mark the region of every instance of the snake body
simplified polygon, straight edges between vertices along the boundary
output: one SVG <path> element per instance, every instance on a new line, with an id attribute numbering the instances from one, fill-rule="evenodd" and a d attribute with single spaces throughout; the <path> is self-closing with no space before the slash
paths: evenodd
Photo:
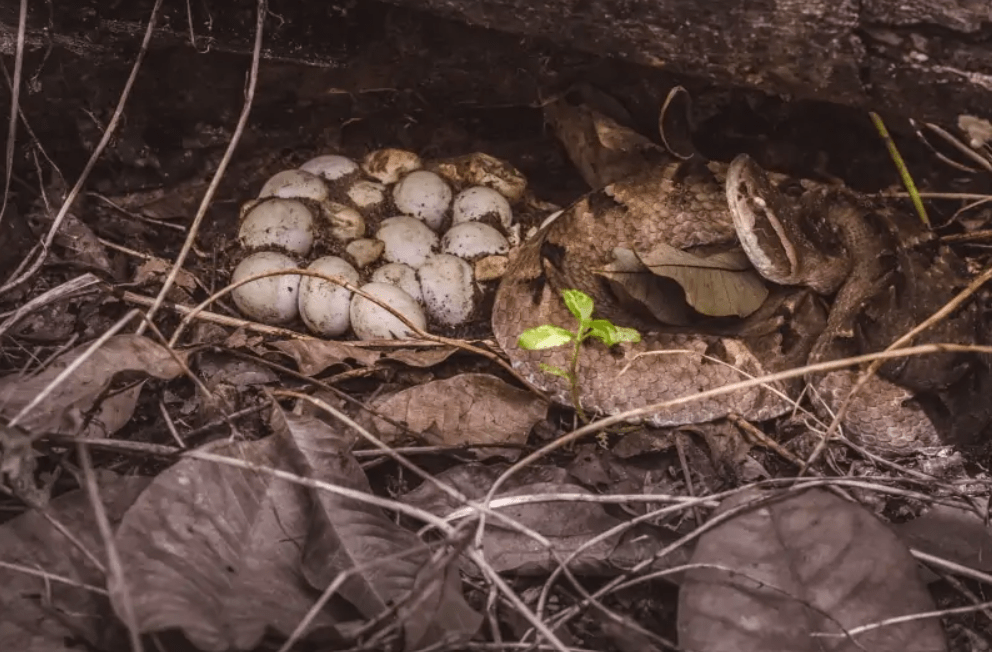
<path id="1" fill-rule="evenodd" d="M 546 323 L 572 329 L 575 321 L 560 298 L 563 289 L 580 289 L 595 299 L 595 316 L 640 330 L 642 341 L 609 347 L 591 339 L 583 344 L 577 376 L 582 406 L 587 413 L 612 414 L 687 397 L 753 377 L 843 355 L 845 338 L 854 329 L 856 312 L 888 279 L 855 199 L 824 192 L 800 205 L 784 197 L 749 158 L 736 159 L 724 176 L 695 161 L 649 165 L 582 197 L 520 247 L 510 263 L 496 296 L 492 322 L 496 339 L 518 371 L 562 405 L 571 404 L 568 382 L 543 370 L 542 365 L 569 367 L 570 347 L 533 351 L 521 349 L 516 341 L 523 331 Z M 648 251 L 660 243 L 679 249 L 743 246 L 757 269 L 777 288 L 754 317 L 744 320 L 701 319 L 678 327 L 661 324 L 615 291 L 599 272 L 612 263 L 615 249 Z M 936 427 L 908 390 L 877 376 L 853 401 L 843 423 L 847 436 L 875 452 L 898 455 L 941 443 Z M 796 384 L 774 383 L 678 404 L 654 412 L 643 421 L 658 426 L 676 426 L 710 421 L 736 414 L 750 420 L 767 420 L 791 410 Z M 856 381 L 857 369 L 810 377 L 824 412 L 836 407 Z M 834 235 L 831 252 L 802 246 L 803 223 L 819 211 Z M 809 290 L 783 290 L 786 285 L 805 285 L 836 297 L 828 317 Z"/>

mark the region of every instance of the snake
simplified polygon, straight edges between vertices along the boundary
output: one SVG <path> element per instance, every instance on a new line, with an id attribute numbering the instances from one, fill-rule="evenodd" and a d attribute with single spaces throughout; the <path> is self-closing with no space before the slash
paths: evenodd
<path id="1" fill-rule="evenodd" d="M 528 351 L 517 340 L 525 330 L 547 324 L 573 329 L 576 321 L 562 300 L 562 290 L 579 289 L 594 299 L 595 316 L 640 331 L 641 340 L 608 346 L 590 337 L 582 343 L 575 379 L 583 412 L 610 416 L 656 404 L 675 403 L 632 420 L 661 428 L 697 424 L 737 415 L 751 421 L 766 421 L 790 412 L 804 383 L 811 387 L 816 411 L 827 418 L 849 397 L 842 425 L 844 435 L 870 452 L 886 456 L 902 455 L 942 444 L 940 425 L 911 389 L 875 374 L 849 399 L 861 372 L 857 367 L 806 375 L 797 381 L 774 381 L 714 395 L 705 393 L 752 378 L 849 355 L 860 310 L 892 285 L 892 271 L 881 254 L 878 229 L 867 221 L 865 201 L 851 190 L 821 186 L 797 196 L 786 192 L 750 157 L 743 153 L 722 167 L 698 160 L 646 161 L 639 166 L 626 166 L 606 184 L 582 196 L 520 246 L 511 259 L 496 294 L 492 319 L 493 333 L 515 370 L 559 404 L 573 405 L 570 382 L 547 371 L 548 367 L 570 368 L 571 346 Z M 615 262 L 619 251 L 653 251 L 661 244 L 679 251 L 742 250 L 771 290 L 758 310 L 744 318 L 696 317 L 666 324 L 624 293 L 603 272 Z M 678 297 L 667 279 L 667 294 Z M 834 297 L 829 309 L 821 297 Z M 702 393 L 703 398 L 678 401 Z"/>

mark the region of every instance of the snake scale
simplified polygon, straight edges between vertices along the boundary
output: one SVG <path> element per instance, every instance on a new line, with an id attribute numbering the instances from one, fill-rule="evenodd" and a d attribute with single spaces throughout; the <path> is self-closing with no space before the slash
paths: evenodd
<path id="1" fill-rule="evenodd" d="M 547 323 L 572 328 L 574 320 L 561 299 L 561 289 L 580 289 L 595 299 L 596 316 L 640 330 L 642 341 L 608 347 L 593 339 L 584 343 L 578 370 L 580 400 L 587 413 L 611 414 L 687 396 L 765 374 L 860 352 L 849 349 L 860 312 L 893 285 L 892 271 L 884 266 L 878 231 L 865 218 L 866 207 L 853 193 L 840 189 L 814 189 L 797 198 L 783 194 L 764 171 L 743 154 L 726 169 L 700 163 L 695 157 L 687 161 L 657 160 L 621 166 L 610 182 L 583 196 L 521 246 L 512 259 L 497 293 L 492 322 L 496 339 L 518 371 L 564 406 L 571 403 L 567 381 L 542 371 L 541 364 L 568 368 L 569 346 L 531 352 L 520 348 L 516 340 L 524 330 Z M 757 270 L 769 281 L 772 292 L 756 314 L 741 320 L 701 319 L 691 324 L 665 325 L 624 298 L 599 272 L 613 263 L 615 248 L 647 252 L 661 243 L 685 251 L 711 247 L 742 247 Z M 887 455 L 908 453 L 941 443 L 939 419 L 914 397 L 914 390 L 876 376 L 854 398 L 842 423 L 846 436 L 874 452 Z M 768 420 L 794 408 L 784 397 L 796 397 L 803 383 L 780 382 L 685 403 L 655 412 L 645 420 L 654 426 L 675 426 L 712 421 L 735 413 L 749 420 Z M 813 386 L 819 413 L 826 414 L 845 398 L 860 372 L 848 369 L 805 378 Z M 832 308 L 826 313 L 818 294 L 833 296 Z M 819 229 L 820 244 L 808 236 Z M 629 164 L 631 151 L 620 151 Z"/>

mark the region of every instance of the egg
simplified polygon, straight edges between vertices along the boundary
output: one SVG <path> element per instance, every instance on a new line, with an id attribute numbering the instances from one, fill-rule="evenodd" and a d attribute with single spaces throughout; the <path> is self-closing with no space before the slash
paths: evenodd
<path id="1" fill-rule="evenodd" d="M 437 235 L 426 225 L 421 221 L 411 216 L 398 216 L 384 219 L 375 237 L 385 243 L 384 258 L 389 262 L 404 263 L 415 269 L 419 268 L 436 248 L 438 244 Z"/>
<path id="2" fill-rule="evenodd" d="M 421 288 L 417 276 L 416 270 L 409 266 L 401 263 L 388 263 L 375 270 L 370 279 L 373 282 L 378 282 L 389 283 L 395 285 L 403 290 L 418 302 L 422 302 Z"/>
<path id="3" fill-rule="evenodd" d="M 268 324 L 283 324 L 293 320 L 298 315 L 298 297 L 301 277 L 295 273 L 262 278 L 242 285 L 232 291 L 234 301 L 241 312 L 251 319 Z M 250 255 L 240 262 L 232 274 L 232 282 L 236 283 L 246 278 L 262 273 L 279 270 L 297 268 L 297 262 L 285 254 L 268 251 L 261 251 Z"/>
<path id="4" fill-rule="evenodd" d="M 483 186 L 473 186 L 462 191 L 455 198 L 452 205 L 452 224 L 457 224 L 470 221 L 481 221 L 485 218 L 491 218 L 495 224 L 500 224 L 504 229 L 508 229 L 512 223 L 513 215 L 509 201 L 502 195 L 494 189 Z"/>
<path id="5" fill-rule="evenodd" d="M 363 269 L 377 260 L 382 256 L 386 245 L 381 240 L 369 238 L 361 238 L 348 243 L 345 248 L 346 254 L 350 256 L 354 262 L 356 267 Z"/>
<path id="6" fill-rule="evenodd" d="M 358 171 L 359 167 L 356 162 L 344 156 L 338 155 L 322 155 L 314 158 L 301 165 L 299 169 L 323 178 L 328 181 L 334 181 L 345 177 Z"/>
<path id="7" fill-rule="evenodd" d="M 308 199 L 318 202 L 325 202 L 328 198 L 328 188 L 320 177 L 302 170 L 294 169 L 279 172 L 269 179 L 263 186 L 259 194 L 259 198 L 274 197 L 293 199 Z"/>
<path id="8" fill-rule="evenodd" d="M 300 316 L 310 331 L 323 337 L 336 337 L 344 334 L 350 327 L 350 306 L 353 292 L 333 282 L 318 278 L 309 276 L 301 278 L 298 301 Z M 313 261 L 307 269 L 330 276 L 338 276 L 354 285 L 359 285 L 360 277 L 356 269 L 342 258 L 334 256 L 326 256 Z"/>
<path id="9" fill-rule="evenodd" d="M 374 209 L 382 205 L 386 201 L 387 195 L 387 188 L 383 184 L 366 180 L 358 180 L 351 184 L 346 191 L 346 193 L 351 202 L 360 209 Z"/>
<path id="10" fill-rule="evenodd" d="M 352 297 L 350 314 L 353 332 L 362 340 L 395 339 L 413 336 L 415 334 L 393 314 L 376 304 L 357 294 Z M 408 294 L 396 286 L 385 283 L 374 282 L 364 285 L 361 289 L 399 312 L 421 329 L 426 328 L 426 316 L 421 306 Z"/>
<path id="11" fill-rule="evenodd" d="M 403 177 L 393 188 L 393 198 L 396 208 L 404 214 L 423 220 L 432 230 L 437 231 L 441 228 L 452 198 L 452 191 L 448 184 L 439 176 L 435 173 L 423 170 L 418 170 Z"/>
<path id="12" fill-rule="evenodd" d="M 256 249 L 266 247 L 272 247 L 294 254 L 304 256 L 309 253 L 313 245 L 315 236 L 313 215 L 308 207 L 300 201 L 288 199 L 273 198 L 259 203 L 247 213 L 241 223 L 238 236 L 240 244 L 247 249 Z"/>
<path id="13" fill-rule="evenodd" d="M 469 320 L 475 308 L 475 292 L 472 269 L 465 261 L 458 257 L 446 254 L 439 254 L 430 257 L 417 272 L 420 281 L 424 304 L 428 314 L 438 323 L 448 326 L 457 326 Z"/>
<path id="14" fill-rule="evenodd" d="M 509 244 L 506 238 L 496 229 L 486 224 L 479 222 L 465 222 L 454 226 L 446 232 L 441 241 L 441 252 L 458 256 L 467 260 L 475 260 L 481 257 L 507 253 L 509 249 Z"/>

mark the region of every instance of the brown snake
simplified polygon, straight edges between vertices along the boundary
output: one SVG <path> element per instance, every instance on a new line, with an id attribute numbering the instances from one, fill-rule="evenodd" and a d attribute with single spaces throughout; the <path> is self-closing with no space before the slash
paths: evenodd
<path id="1" fill-rule="evenodd" d="M 560 290 L 575 288 L 590 294 L 596 301 L 596 316 L 640 330 L 642 342 L 608 347 L 594 340 L 583 344 L 578 372 L 581 406 L 590 413 L 612 414 L 694 394 L 806 363 L 843 357 L 845 336 L 853 332 L 856 311 L 889 281 L 878 252 L 877 236 L 867 225 L 857 196 L 842 190 L 811 190 L 799 199 L 784 196 L 753 161 L 742 154 L 727 169 L 725 178 L 695 161 L 652 165 L 581 197 L 522 246 L 512 260 L 497 293 L 493 315 L 494 334 L 516 369 L 564 406 L 571 403 L 567 381 L 542 371 L 540 364 L 568 368 L 569 347 L 527 352 L 516 344 L 522 331 L 547 323 L 572 328 L 575 320 L 562 303 Z M 680 250 L 717 246 L 742 246 L 756 269 L 768 280 L 782 286 L 806 286 L 824 294 L 835 294 L 834 305 L 825 320 L 818 299 L 809 291 L 777 289 L 755 315 L 728 326 L 727 320 L 711 319 L 677 327 L 664 325 L 624 301 L 598 273 L 614 260 L 614 248 L 647 252 L 660 242 Z M 876 376 L 853 400 L 842 424 L 847 437 L 877 453 L 899 454 L 942 443 L 936 428 L 910 390 Z M 673 426 L 705 422 L 736 414 L 750 420 L 766 420 L 792 410 L 792 403 L 781 396 L 797 396 L 796 384 L 776 383 L 691 402 L 655 413 L 646 420 L 655 426 Z M 837 407 L 859 375 L 856 368 L 809 377 L 821 413 Z M 829 231 L 827 252 L 811 245 L 807 234 L 813 221 Z"/>

